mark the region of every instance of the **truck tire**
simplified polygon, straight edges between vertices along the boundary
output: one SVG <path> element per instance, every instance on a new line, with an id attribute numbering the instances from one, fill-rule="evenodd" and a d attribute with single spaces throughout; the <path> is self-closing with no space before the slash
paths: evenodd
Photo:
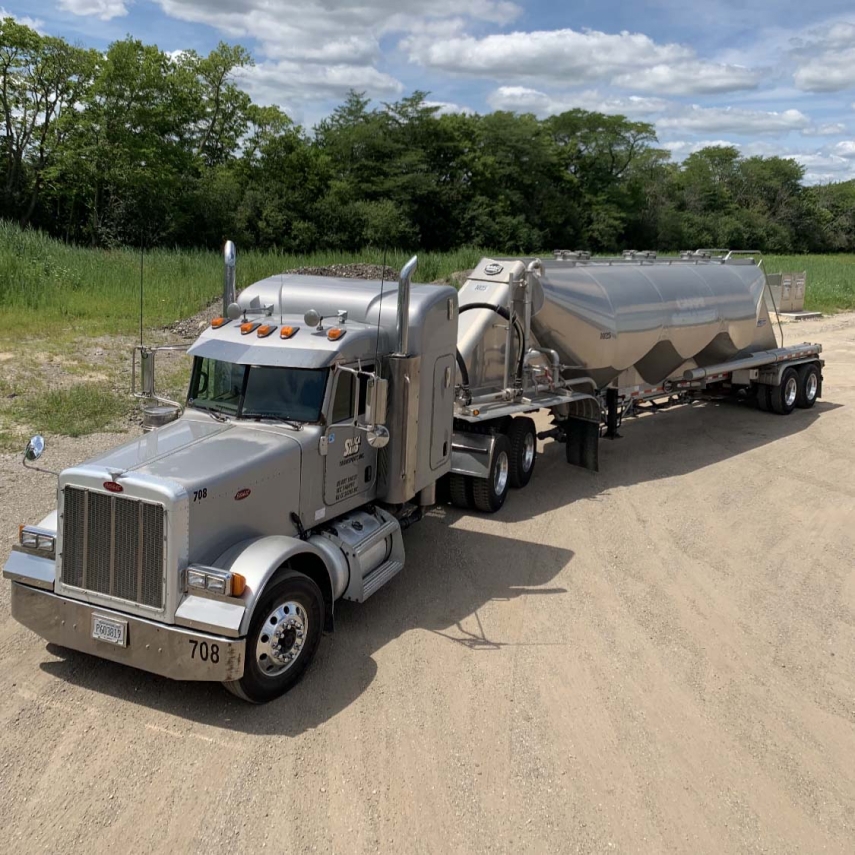
<path id="1" fill-rule="evenodd" d="M 536 429 L 533 419 L 526 417 L 517 417 L 512 420 L 506 432 L 510 445 L 510 486 L 514 488 L 522 488 L 528 484 L 533 474 L 537 455 L 537 442 Z"/>
<path id="2" fill-rule="evenodd" d="M 298 682 L 313 658 L 320 641 L 324 620 L 324 600 L 319 586 L 306 575 L 287 569 L 283 575 L 267 587 L 256 605 L 247 638 L 244 674 L 240 680 L 222 683 L 229 691 L 246 701 L 258 704 L 265 703 L 282 695 Z"/>
<path id="3" fill-rule="evenodd" d="M 769 397 L 772 410 L 779 415 L 789 415 L 795 407 L 798 398 L 799 380 L 798 374 L 795 369 L 791 367 L 784 370 L 781 377 L 780 385 L 769 387 Z"/>
<path id="4" fill-rule="evenodd" d="M 796 404 L 799 408 L 808 409 L 814 406 L 817 400 L 820 387 L 821 377 L 819 369 L 816 364 L 806 364 L 799 367 L 798 372 L 798 394 Z"/>
<path id="5" fill-rule="evenodd" d="M 449 474 L 449 489 L 451 501 L 454 506 L 463 509 L 471 509 L 473 505 L 471 497 L 470 481 L 472 480 L 469 476 L 453 473 Z"/>
<path id="6" fill-rule="evenodd" d="M 499 510 L 505 502 L 510 484 L 510 458 L 511 454 L 510 441 L 506 435 L 498 434 L 495 441 L 490 469 L 487 478 L 472 478 L 472 495 L 475 508 L 483 513 L 493 513 Z"/>
<path id="7" fill-rule="evenodd" d="M 757 383 L 755 387 L 756 391 L 756 400 L 758 408 L 765 413 L 771 411 L 770 394 L 771 387 L 765 384 L 761 384 Z"/>

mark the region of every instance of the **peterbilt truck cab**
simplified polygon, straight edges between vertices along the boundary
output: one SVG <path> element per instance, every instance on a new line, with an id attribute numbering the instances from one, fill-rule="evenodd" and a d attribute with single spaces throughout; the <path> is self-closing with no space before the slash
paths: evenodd
<path id="1" fill-rule="evenodd" d="M 363 602 L 404 567 L 403 528 L 420 518 L 423 506 L 434 502 L 436 481 L 450 470 L 454 371 L 457 327 L 457 292 L 451 287 L 409 285 L 415 258 L 403 273 L 398 287 L 354 280 L 280 276 L 251 285 L 188 349 L 194 363 L 185 408 L 178 419 L 58 475 L 57 512 L 23 533 L 3 571 L 12 582 L 13 617 L 51 642 L 177 679 L 219 681 L 245 701 L 264 702 L 285 692 L 307 668 L 324 631 L 333 629 L 336 600 Z M 30 459 L 39 457 L 44 443 L 27 446 Z"/>

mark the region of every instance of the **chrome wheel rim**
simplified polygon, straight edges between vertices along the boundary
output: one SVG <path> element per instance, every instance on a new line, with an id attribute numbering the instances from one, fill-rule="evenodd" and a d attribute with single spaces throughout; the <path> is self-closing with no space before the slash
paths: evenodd
<path id="1" fill-rule="evenodd" d="M 818 389 L 818 379 L 816 373 L 812 372 L 808 376 L 806 384 L 806 397 L 809 402 L 813 401 L 816 397 Z"/>
<path id="2" fill-rule="evenodd" d="M 508 479 L 509 469 L 509 462 L 507 452 L 502 452 L 497 461 L 494 478 L 494 488 L 497 495 L 502 495 L 505 491 Z"/>
<path id="3" fill-rule="evenodd" d="M 784 394 L 785 406 L 790 407 L 794 405 L 797 397 L 798 385 L 797 381 L 795 377 L 790 377 L 785 384 Z"/>
<path id="4" fill-rule="evenodd" d="M 307 612 L 301 604 L 293 601 L 287 601 L 276 606 L 267 617 L 262 625 L 256 647 L 256 660 L 262 675 L 269 677 L 278 677 L 292 667 L 299 657 L 308 634 L 309 624 Z"/>
<path id="5" fill-rule="evenodd" d="M 536 446 L 536 442 L 534 434 L 528 433 L 525 438 L 522 463 L 523 469 L 526 473 L 530 470 L 534 462 Z"/>

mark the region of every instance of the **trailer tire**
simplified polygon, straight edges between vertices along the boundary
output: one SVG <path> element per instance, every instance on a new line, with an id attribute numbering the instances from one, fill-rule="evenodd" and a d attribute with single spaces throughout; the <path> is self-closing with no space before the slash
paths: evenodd
<path id="1" fill-rule="evenodd" d="M 526 486 L 531 479 L 534 471 L 537 455 L 537 439 L 535 423 L 530 417 L 518 417 L 511 420 L 506 432 L 510 445 L 510 486 L 514 488 L 521 488 Z"/>
<path id="2" fill-rule="evenodd" d="M 449 474 L 449 488 L 451 503 L 456 507 L 463 509 L 471 509 L 473 505 L 471 486 L 471 477 L 455 473 Z"/>
<path id="3" fill-rule="evenodd" d="M 472 496 L 475 508 L 483 513 L 493 513 L 499 510 L 505 502 L 510 484 L 510 467 L 511 449 L 510 442 L 507 436 L 500 434 L 496 436 L 490 468 L 487 478 L 472 478 Z"/>
<path id="4" fill-rule="evenodd" d="M 758 409 L 764 412 L 768 412 L 771 411 L 770 395 L 771 387 L 765 384 L 758 384 L 756 386 L 756 398 Z"/>
<path id="5" fill-rule="evenodd" d="M 811 363 L 799 366 L 798 373 L 798 394 L 796 404 L 799 408 L 806 409 L 813 407 L 818 398 L 821 381 L 821 377 L 819 369 L 816 364 Z"/>
<path id="6" fill-rule="evenodd" d="M 770 387 L 769 397 L 772 410 L 779 415 L 788 415 L 794 410 L 798 399 L 799 377 L 797 371 L 791 367 L 784 370 L 781 376 L 780 385 Z"/>
<path id="7" fill-rule="evenodd" d="M 241 679 L 222 683 L 227 690 L 246 701 L 258 704 L 265 703 L 282 695 L 297 683 L 313 659 L 322 635 L 325 610 L 323 594 L 317 584 L 304 574 L 286 568 L 280 577 L 269 584 L 256 605 L 247 637 L 244 673 Z M 291 660 L 284 659 L 289 654 L 294 654 Z M 265 673 L 265 667 L 274 673 Z"/>

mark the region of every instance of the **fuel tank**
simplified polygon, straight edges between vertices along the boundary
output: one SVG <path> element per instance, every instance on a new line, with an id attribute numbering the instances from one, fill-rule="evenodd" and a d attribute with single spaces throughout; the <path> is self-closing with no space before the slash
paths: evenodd
<path id="1" fill-rule="evenodd" d="M 531 328 L 540 345 L 557 351 L 562 363 L 574 366 L 570 373 L 591 376 L 600 388 L 614 381 L 622 372 L 632 368 L 645 383 L 658 384 L 685 366 L 707 366 L 777 346 L 764 297 L 766 282 L 764 269 L 749 258 L 725 261 L 717 259 L 664 259 L 637 261 L 572 261 L 546 259 L 537 280 L 542 294 L 533 294 Z M 486 259 L 471 273 L 470 282 L 500 279 L 509 262 Z M 461 304 L 467 302 L 461 291 Z M 490 272 L 501 269 L 497 277 Z"/>

